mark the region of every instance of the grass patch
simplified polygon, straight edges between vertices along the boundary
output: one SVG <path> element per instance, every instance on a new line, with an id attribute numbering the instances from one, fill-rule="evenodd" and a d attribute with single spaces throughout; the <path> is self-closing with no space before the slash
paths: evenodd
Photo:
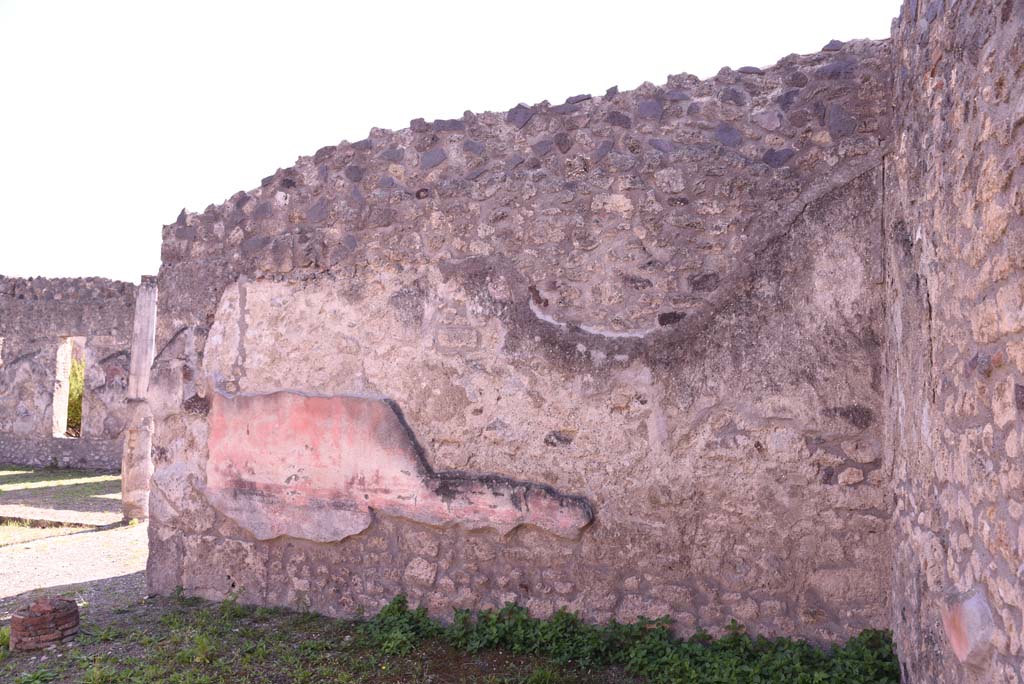
<path id="1" fill-rule="evenodd" d="M 120 483 L 120 475 L 94 471 L 50 468 L 31 470 L 13 467 L 0 467 L 0 493 L 12 492 L 51 487 L 82 485 L 77 491 L 82 495 L 106 494 L 113 490 L 112 483 Z"/>
<path id="2" fill-rule="evenodd" d="M 68 412 L 66 434 L 69 436 L 80 437 L 82 426 L 82 411 L 84 390 L 85 368 L 84 360 L 77 358 L 72 359 L 69 375 L 69 389 Z"/>
<path id="3" fill-rule="evenodd" d="M 405 684 L 414 682 L 484 684 L 665 684 L 894 684 L 900 679 L 889 633 L 868 630 L 840 647 L 822 649 L 794 640 L 752 638 L 737 626 L 719 640 L 702 633 L 686 640 L 673 639 L 666 620 L 644 621 L 631 625 L 590 625 L 563 611 L 544 621 L 532 618 L 518 605 L 475 614 L 460 612 L 451 626 L 441 626 L 399 596 L 370 621 L 352 623 L 304 613 L 242 606 L 231 600 L 217 605 L 193 599 L 158 599 L 117 611 L 98 626 L 83 622 L 83 638 L 60 658 L 15 654 L 0 663 L 0 681 L 38 681 L 108 683 L 232 684 L 325 683 Z"/>
<path id="4" fill-rule="evenodd" d="M 27 521 L 15 520 L 0 521 L 0 547 L 18 544 L 45 538 L 70 534 L 91 528 L 79 526 L 49 525 L 34 525 Z"/>

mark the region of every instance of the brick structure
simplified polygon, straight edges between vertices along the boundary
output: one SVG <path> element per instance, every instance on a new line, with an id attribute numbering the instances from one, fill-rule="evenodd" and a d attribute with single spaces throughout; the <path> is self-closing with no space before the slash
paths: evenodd
<path id="1" fill-rule="evenodd" d="M 72 640 L 79 631 L 79 610 L 75 601 L 57 597 L 39 598 L 29 605 L 17 610 L 11 617 L 10 647 L 12 651 L 26 651 L 42 649 Z"/>

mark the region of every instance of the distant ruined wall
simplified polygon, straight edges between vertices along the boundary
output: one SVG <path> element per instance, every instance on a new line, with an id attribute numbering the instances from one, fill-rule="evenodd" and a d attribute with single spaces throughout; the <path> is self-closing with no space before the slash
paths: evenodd
<path id="1" fill-rule="evenodd" d="M 96 278 L 76 279 L 19 279 L 0 277 L 0 463 L 23 465 L 119 469 L 121 461 L 121 438 L 126 418 L 125 400 L 129 367 L 135 285 Z M 54 437 L 53 401 L 58 372 L 58 350 L 65 338 L 83 336 L 86 369 L 81 439 Z M 57 385 L 57 391 L 67 392 L 67 387 Z"/>
<path id="2" fill-rule="evenodd" d="M 886 450 L 894 462 L 894 628 L 906 684 L 981 682 L 1018 683 L 1022 681 L 1024 582 L 1024 404 L 1024 166 L 1024 2 L 965 0 L 955 3 L 906 1 L 894 28 L 895 90 L 894 148 L 885 165 L 887 247 Z"/>
<path id="3" fill-rule="evenodd" d="M 704 81 L 685 75 L 639 89 L 427 123 L 324 149 L 200 214 L 184 213 L 164 229 L 156 353 L 148 399 L 154 422 L 149 577 L 152 590 L 296 607 L 344 616 L 377 609 L 398 592 L 444 617 L 453 608 L 486 608 L 515 600 L 542 616 L 564 605 L 593 621 L 671 614 L 684 634 L 701 627 L 717 632 L 733 618 L 760 632 L 836 640 L 890 622 L 890 466 L 882 450 L 882 154 L 889 135 L 890 56 L 887 42 L 832 43 L 820 54 L 787 57 L 769 69 L 744 68 Z"/>

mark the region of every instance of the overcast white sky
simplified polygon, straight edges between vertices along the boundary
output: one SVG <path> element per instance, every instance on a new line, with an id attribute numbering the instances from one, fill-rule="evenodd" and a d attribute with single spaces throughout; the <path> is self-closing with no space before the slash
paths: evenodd
<path id="1" fill-rule="evenodd" d="M 664 83 L 667 74 L 685 72 L 708 78 L 723 66 L 770 65 L 786 54 L 815 52 L 831 39 L 886 38 L 900 0 L 757 0 L 501 1 L 449 2 L 444 0 L 315 2 L 203 1 L 0 0 L 0 275 L 101 276 L 134 281 L 159 269 L 160 226 L 174 221 L 183 206 L 194 212 L 258 184 L 260 179 L 323 146 L 365 138 L 371 127 L 404 128 L 412 118 L 456 118 L 466 111 L 504 111 L 521 102 L 560 101 L 582 92 L 600 94 L 613 84 L 628 90 L 643 82 Z"/>

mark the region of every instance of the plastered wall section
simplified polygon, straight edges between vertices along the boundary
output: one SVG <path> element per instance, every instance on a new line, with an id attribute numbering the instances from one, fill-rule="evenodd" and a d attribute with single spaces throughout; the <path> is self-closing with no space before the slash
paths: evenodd
<path id="1" fill-rule="evenodd" d="M 23 465 L 120 469 L 121 437 L 126 418 L 126 396 L 135 289 L 132 284 L 95 278 L 77 279 L 20 279 L 0 277 L 0 462 Z M 84 337 L 86 367 L 82 435 L 80 439 L 54 438 L 53 401 L 60 343 L 67 337 Z"/>
<path id="2" fill-rule="evenodd" d="M 719 631 L 734 618 L 757 632 L 831 640 L 890 623 L 889 470 L 882 447 L 882 152 L 889 140 L 890 53 L 886 42 L 859 41 L 784 59 L 770 68 L 727 69 L 706 82 L 684 74 L 637 88 L 431 122 L 417 120 L 401 132 L 373 129 L 367 139 L 324 148 L 219 205 L 164 226 L 156 357 L 148 398 L 155 423 L 148 582 L 153 590 L 294 607 L 347 616 L 373 611 L 400 592 L 444 618 L 455 608 L 485 608 L 516 600 L 541 617 L 564 605 L 593 621 L 671 614 L 680 632 Z M 320 541 L 284 522 L 281 499 L 268 498 L 258 521 L 223 499 L 230 478 L 210 462 L 211 408 L 224 399 L 223 415 L 248 415 L 229 403 L 282 392 L 297 396 L 386 398 L 398 406 L 433 472 L 507 477 L 587 502 L 594 518 L 570 539 L 526 522 L 507 529 L 467 526 L 453 507 L 439 519 L 370 508 L 365 530 L 336 541 Z M 269 479 L 288 464 L 274 463 L 254 469 Z"/>
<path id="3" fill-rule="evenodd" d="M 894 150 L 885 162 L 887 247 L 887 451 L 893 453 L 895 497 L 893 623 L 906 683 L 1021 682 L 1024 557 L 1024 426 L 1019 415 L 1024 406 L 1024 193 L 1024 78 L 1024 6 L 1021 2 L 905 3 L 894 27 L 895 91 Z"/>

